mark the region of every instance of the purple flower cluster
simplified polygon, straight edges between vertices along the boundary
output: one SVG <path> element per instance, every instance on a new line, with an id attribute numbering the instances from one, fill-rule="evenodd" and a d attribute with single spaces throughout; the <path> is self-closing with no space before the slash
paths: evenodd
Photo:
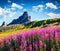
<path id="1" fill-rule="evenodd" d="M 60 27 L 53 28 L 49 27 L 51 28 L 48 27 L 46 28 L 40 28 L 42 29 L 39 28 L 26 31 L 25 31 L 21 33 L 16 33 L 10 36 L 6 37 L 2 40 L 1 38 L 0 41 L 0 51 L 60 51 Z"/>

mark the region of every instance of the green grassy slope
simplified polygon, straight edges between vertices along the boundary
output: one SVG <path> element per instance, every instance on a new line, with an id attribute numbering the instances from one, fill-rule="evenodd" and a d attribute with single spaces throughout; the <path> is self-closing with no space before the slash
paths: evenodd
<path id="1" fill-rule="evenodd" d="M 36 20 L 24 25 L 18 24 L 5 26 L 6 27 L 0 27 L 0 32 L 3 32 L 11 30 L 19 30 L 23 29 L 28 28 L 41 27 L 46 27 L 50 25 L 59 25 L 60 23 L 60 18 L 54 18 L 54 19 L 42 20 L 40 21 Z"/>
<path id="2" fill-rule="evenodd" d="M 60 18 L 53 18 L 55 19 L 51 19 L 39 21 L 34 21 L 27 24 L 24 26 L 32 28 L 37 27 L 45 27 L 51 24 L 54 25 L 59 25 L 60 23 Z"/>

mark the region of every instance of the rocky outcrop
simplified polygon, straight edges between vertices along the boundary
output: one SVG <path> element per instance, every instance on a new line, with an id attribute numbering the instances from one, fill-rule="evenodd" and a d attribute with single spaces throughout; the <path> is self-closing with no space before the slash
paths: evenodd
<path id="1" fill-rule="evenodd" d="M 29 16 L 27 11 L 25 11 L 22 16 L 21 16 L 18 18 L 13 20 L 10 24 L 25 24 L 30 22 L 31 20 L 31 16 Z"/>
<path id="2" fill-rule="evenodd" d="M 4 21 L 1 26 L 6 26 L 6 22 Z"/>

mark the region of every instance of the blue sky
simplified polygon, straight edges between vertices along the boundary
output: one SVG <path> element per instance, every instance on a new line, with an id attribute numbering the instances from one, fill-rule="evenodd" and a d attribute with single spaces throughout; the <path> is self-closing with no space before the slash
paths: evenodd
<path id="1" fill-rule="evenodd" d="M 55 18 L 60 18 L 60 0 L 0 0 L 0 26 L 4 20 L 5 20 L 7 24 L 9 23 L 14 19 L 16 19 L 23 14 L 24 11 L 28 11 L 28 13 L 31 17 L 31 21 L 36 20 L 41 20 Z"/>

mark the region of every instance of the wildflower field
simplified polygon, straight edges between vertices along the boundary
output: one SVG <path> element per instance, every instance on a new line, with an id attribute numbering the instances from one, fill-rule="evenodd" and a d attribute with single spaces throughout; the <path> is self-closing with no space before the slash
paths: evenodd
<path id="1" fill-rule="evenodd" d="M 60 51 L 60 27 L 54 27 L 56 28 L 49 27 L 51 28 L 48 27 L 44 27 L 46 28 L 43 28 L 39 29 L 41 28 L 33 29 L 29 30 L 17 33 L 14 33 L 13 35 L 5 37 L 2 39 L 0 37 L 0 51 Z"/>

